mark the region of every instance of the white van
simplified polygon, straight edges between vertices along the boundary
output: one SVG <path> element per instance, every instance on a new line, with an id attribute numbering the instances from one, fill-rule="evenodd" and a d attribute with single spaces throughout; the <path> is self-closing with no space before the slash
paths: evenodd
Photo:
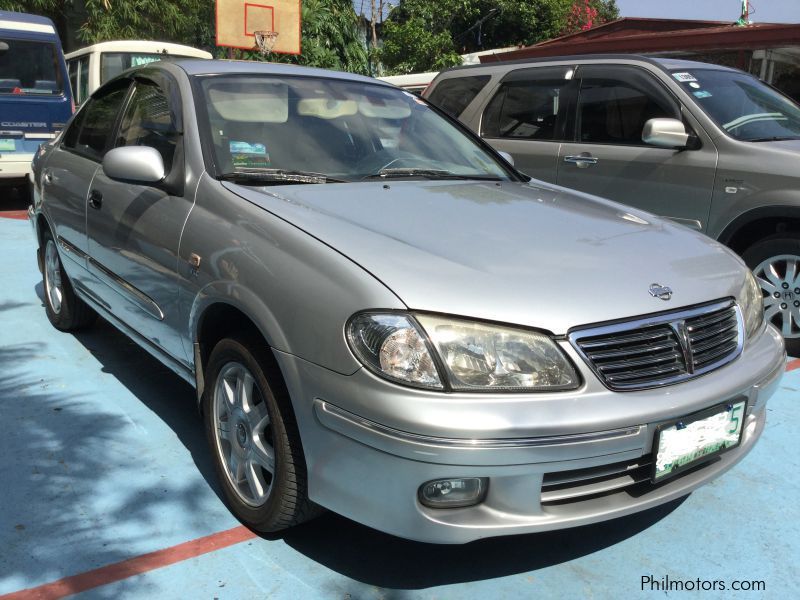
<path id="1" fill-rule="evenodd" d="M 377 77 L 381 80 L 401 88 L 416 95 L 421 95 L 422 93 L 436 76 L 439 72 L 427 72 L 423 73 Z"/>
<path id="2" fill-rule="evenodd" d="M 213 58 L 211 53 L 188 46 L 168 42 L 121 40 L 98 43 L 67 54 L 65 56 L 76 106 L 81 104 L 99 86 L 128 68 L 159 60 L 173 60 L 187 57 L 209 59 Z"/>

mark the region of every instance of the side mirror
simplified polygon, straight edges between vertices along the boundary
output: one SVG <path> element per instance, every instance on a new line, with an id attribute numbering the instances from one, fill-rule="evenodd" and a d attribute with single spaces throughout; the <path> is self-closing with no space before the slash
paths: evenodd
<path id="1" fill-rule="evenodd" d="M 516 165 L 515 164 L 513 156 L 509 153 L 504 151 L 498 151 L 498 154 L 503 158 L 512 166 Z"/>
<path id="2" fill-rule="evenodd" d="M 142 184 L 154 184 L 162 181 L 166 175 L 164 163 L 160 153 L 153 148 L 145 146 L 127 146 L 113 149 L 106 153 L 102 163 L 102 167 L 105 174 L 112 179 Z"/>
<path id="3" fill-rule="evenodd" d="M 689 140 L 689 136 L 682 121 L 672 118 L 655 118 L 647 121 L 644 126 L 642 134 L 642 140 L 647 144 L 664 148 L 686 148 Z"/>

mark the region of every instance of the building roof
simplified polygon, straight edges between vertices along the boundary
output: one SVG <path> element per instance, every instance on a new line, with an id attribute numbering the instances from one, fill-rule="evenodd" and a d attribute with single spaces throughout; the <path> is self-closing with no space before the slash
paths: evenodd
<path id="1" fill-rule="evenodd" d="M 564 36 L 513 51 L 481 57 L 481 62 L 490 62 L 563 55 L 605 53 L 639 53 L 673 51 L 770 48 L 800 45 L 800 24 L 774 24 L 770 23 L 756 24 L 742 27 L 723 22 L 662 19 L 623 18 L 591 29 Z"/>

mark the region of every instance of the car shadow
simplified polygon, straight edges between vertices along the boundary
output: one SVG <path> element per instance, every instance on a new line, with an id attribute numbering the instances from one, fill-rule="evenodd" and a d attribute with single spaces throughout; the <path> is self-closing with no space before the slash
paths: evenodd
<path id="1" fill-rule="evenodd" d="M 398 538 L 356 523 L 338 515 L 331 513 L 283 533 L 281 537 L 287 545 L 328 568 L 364 584 L 392 589 L 411 590 L 490 579 L 535 571 L 571 561 L 617 544 L 647 529 L 667 516 L 685 501 L 686 496 L 655 508 L 629 516 L 590 525 L 555 531 L 484 539 L 458 546 L 429 544 Z"/>
<path id="2" fill-rule="evenodd" d="M 294 550 L 329 569 L 363 584 L 398 590 L 411 590 L 494 578 L 534 571 L 573 560 L 619 543 L 647 529 L 674 511 L 686 498 L 682 498 L 659 507 L 633 515 L 597 524 L 558 531 L 486 539 L 459 546 L 444 546 L 405 540 L 370 528 L 333 513 L 327 513 L 309 522 L 278 534 L 261 536 L 266 540 L 281 541 Z M 101 363 L 103 372 L 111 374 L 172 429 L 189 452 L 198 471 L 218 497 L 222 498 L 204 433 L 203 424 L 197 409 L 194 389 L 103 319 L 99 319 L 93 328 L 75 334 L 75 338 Z"/>

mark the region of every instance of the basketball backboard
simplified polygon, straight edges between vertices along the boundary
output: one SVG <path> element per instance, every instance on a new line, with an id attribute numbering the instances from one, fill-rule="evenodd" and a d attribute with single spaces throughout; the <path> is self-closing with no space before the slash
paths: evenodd
<path id="1" fill-rule="evenodd" d="M 276 53 L 301 54 L 301 0 L 216 0 L 216 45 L 249 50 L 257 50 L 255 31 L 273 31 L 278 33 L 271 50 Z"/>

